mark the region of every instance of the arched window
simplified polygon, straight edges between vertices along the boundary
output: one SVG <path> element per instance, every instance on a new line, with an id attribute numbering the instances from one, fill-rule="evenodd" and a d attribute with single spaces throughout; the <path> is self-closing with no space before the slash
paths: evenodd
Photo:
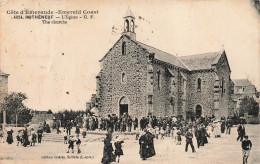
<path id="1" fill-rule="evenodd" d="M 224 77 L 222 77 L 222 81 L 220 82 L 222 82 L 221 87 L 222 85 L 222 93 L 225 93 L 225 82 Z"/>
<path id="2" fill-rule="evenodd" d="M 131 32 L 134 32 L 134 28 L 135 24 L 134 26 L 134 22 L 135 21 L 131 20 Z"/>
<path id="3" fill-rule="evenodd" d="M 197 83 L 197 91 L 201 91 L 201 80 L 202 79 L 198 78 Z"/>
<path id="4" fill-rule="evenodd" d="M 124 73 L 122 73 L 122 75 L 121 79 L 122 83 L 125 83 L 126 81 L 126 74 Z"/>
<path id="5" fill-rule="evenodd" d="M 122 55 L 125 55 L 126 53 L 126 43 L 124 41 L 122 44 Z"/>
<path id="6" fill-rule="evenodd" d="M 160 81 L 160 77 L 161 79 L 160 74 L 161 74 L 159 70 L 157 73 L 158 79 L 157 78 L 158 82 L 157 80 L 158 88 L 160 91 L 160 84 L 161 86 Z"/>
<path id="7" fill-rule="evenodd" d="M 125 23 L 125 27 L 124 31 L 127 32 L 129 32 L 129 22 L 126 18 Z"/>

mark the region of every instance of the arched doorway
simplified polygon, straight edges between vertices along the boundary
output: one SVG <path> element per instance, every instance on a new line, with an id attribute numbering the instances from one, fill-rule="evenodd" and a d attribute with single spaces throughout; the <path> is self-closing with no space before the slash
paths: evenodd
<path id="1" fill-rule="evenodd" d="M 199 117 L 202 115 L 202 107 L 199 105 L 197 105 L 196 108 L 196 116 Z"/>
<path id="2" fill-rule="evenodd" d="M 128 101 L 126 97 L 122 97 L 119 102 L 119 112 L 120 116 L 124 113 L 128 113 Z"/>

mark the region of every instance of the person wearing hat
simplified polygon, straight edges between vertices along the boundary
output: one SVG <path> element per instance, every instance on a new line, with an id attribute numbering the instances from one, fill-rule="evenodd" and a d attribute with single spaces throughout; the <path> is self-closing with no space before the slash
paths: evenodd
<path id="1" fill-rule="evenodd" d="M 8 131 L 7 132 L 7 138 L 6 142 L 9 144 L 12 144 L 13 142 L 13 130 L 12 129 Z"/>
<path id="2" fill-rule="evenodd" d="M 244 137 L 244 140 L 243 140 L 241 145 L 242 147 L 243 163 L 243 164 L 247 164 L 247 160 L 249 156 L 251 148 L 252 148 L 252 144 L 250 140 L 248 140 L 248 136 L 246 134 Z"/>
<path id="3" fill-rule="evenodd" d="M 122 147 L 122 143 L 124 143 L 124 141 L 120 139 L 118 135 L 115 137 L 114 147 L 115 145 L 115 154 L 116 158 L 118 158 L 117 162 L 119 163 L 120 157 L 121 155 L 125 155 L 123 153 Z"/>
<path id="4" fill-rule="evenodd" d="M 237 142 L 240 138 L 240 141 L 242 141 L 244 136 L 245 136 L 245 129 L 244 125 L 240 122 L 238 127 L 237 130 L 238 133 Z"/>
<path id="5" fill-rule="evenodd" d="M 80 133 L 80 128 L 78 123 L 76 126 L 75 134 L 76 133 L 78 137 Z"/>
<path id="6" fill-rule="evenodd" d="M 149 130 L 145 129 L 144 132 L 145 130 L 145 135 L 147 139 L 148 150 L 148 154 L 147 158 L 154 156 L 156 153 L 155 152 L 154 143 L 154 139 L 155 137 Z"/>
<path id="7" fill-rule="evenodd" d="M 41 143 L 43 131 L 41 126 L 40 125 L 38 131 L 37 129 L 38 142 L 39 143 Z"/>
<path id="8" fill-rule="evenodd" d="M 106 135 L 106 138 L 104 139 L 104 143 L 103 156 L 101 162 L 101 163 L 105 164 L 109 164 L 111 162 L 115 162 L 115 157 L 113 153 L 114 149 L 113 151 L 113 147 L 111 141 L 111 136 L 108 132 Z"/>
<path id="9" fill-rule="evenodd" d="M 68 152 L 69 154 L 69 149 L 72 149 L 72 153 L 74 153 L 74 144 L 75 140 L 73 135 L 72 134 L 69 138 L 68 144 L 69 143 L 67 154 Z"/>
<path id="10" fill-rule="evenodd" d="M 80 154 L 81 152 L 80 148 L 81 142 L 80 138 L 79 137 L 78 135 L 77 138 L 76 143 L 78 152 L 76 153 Z"/>
<path id="11" fill-rule="evenodd" d="M 188 150 L 188 145 L 190 145 L 192 149 L 193 154 L 195 151 L 195 150 L 192 139 L 193 137 L 192 131 L 191 127 L 188 131 L 187 133 L 186 131 L 185 138 L 186 136 L 186 141 L 185 152 L 189 151 Z"/>
<path id="12" fill-rule="evenodd" d="M 201 133 L 200 126 L 197 127 L 196 125 L 194 128 L 194 132 L 197 142 L 197 146 L 199 149 L 201 142 Z"/>
<path id="13" fill-rule="evenodd" d="M 145 134 L 145 132 L 141 131 L 141 135 L 139 139 L 140 150 L 139 151 L 140 157 L 144 160 L 146 160 L 148 156 L 148 140 Z M 145 131 L 147 130 L 145 129 L 144 129 Z"/>

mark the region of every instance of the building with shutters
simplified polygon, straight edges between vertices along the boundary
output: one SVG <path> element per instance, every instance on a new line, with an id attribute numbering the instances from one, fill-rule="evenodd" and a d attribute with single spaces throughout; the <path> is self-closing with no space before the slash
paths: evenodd
<path id="1" fill-rule="evenodd" d="M 135 116 L 139 118 L 143 116 L 151 115 L 158 116 L 181 116 L 185 117 L 191 113 L 198 116 L 210 116 L 214 115 L 218 118 L 224 116 L 233 115 L 234 107 L 234 103 L 231 97 L 233 93 L 233 83 L 230 78 L 231 71 L 225 51 L 216 52 L 185 56 L 178 57 L 143 43 L 136 40 L 135 25 L 135 17 L 129 8 L 124 19 L 124 30 L 122 35 L 112 47 L 104 56 L 100 61 L 102 68 L 96 78 L 97 85 L 96 96 L 96 106 L 99 110 L 99 114 L 105 116 L 109 114 L 115 114 L 120 115 L 126 112 L 131 116 Z"/>
<path id="2" fill-rule="evenodd" d="M 239 105 L 243 98 L 247 96 L 250 97 L 254 98 L 258 103 L 259 101 L 259 92 L 257 91 L 255 86 L 247 79 L 235 79 L 231 80 L 234 82 L 234 95 L 233 93 L 232 98 L 236 103 L 236 109 L 238 109 L 240 105 Z"/>

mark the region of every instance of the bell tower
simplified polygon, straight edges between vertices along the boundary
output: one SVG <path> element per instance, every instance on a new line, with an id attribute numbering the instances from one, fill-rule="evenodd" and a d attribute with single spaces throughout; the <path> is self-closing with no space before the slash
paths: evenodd
<path id="1" fill-rule="evenodd" d="M 122 34 L 122 35 L 126 35 L 130 37 L 130 39 L 135 40 L 136 40 L 135 25 L 135 18 L 130 8 L 128 8 L 124 17 L 123 16 L 124 22 L 124 30 Z"/>

